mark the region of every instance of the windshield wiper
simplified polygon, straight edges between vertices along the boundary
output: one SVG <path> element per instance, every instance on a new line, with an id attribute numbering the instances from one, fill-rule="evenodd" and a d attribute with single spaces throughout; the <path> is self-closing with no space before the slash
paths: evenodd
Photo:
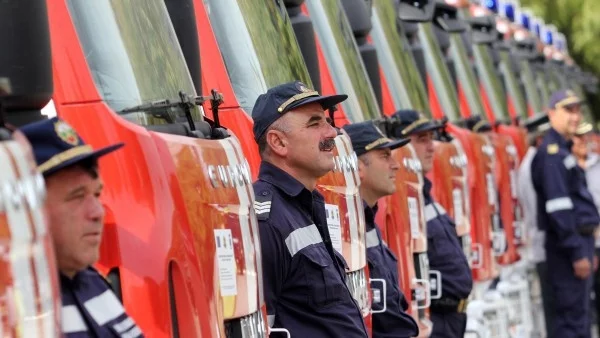
<path id="1" fill-rule="evenodd" d="M 154 101 L 131 107 L 120 110 L 118 113 L 123 113 L 142 112 L 151 113 L 154 117 L 161 118 L 167 121 L 167 123 L 174 123 L 172 117 L 168 114 L 167 110 L 173 108 L 179 108 L 183 110 L 191 131 L 197 130 L 191 113 L 193 108 L 196 106 L 201 106 L 204 102 L 209 101 L 211 102 L 211 110 L 213 113 L 214 121 L 203 115 L 204 120 L 210 124 L 214 128 L 221 128 L 218 116 L 218 108 L 223 102 L 223 95 L 213 88 L 210 96 L 195 96 L 186 94 L 184 91 L 179 91 L 179 101 L 174 101 L 167 99 Z"/>

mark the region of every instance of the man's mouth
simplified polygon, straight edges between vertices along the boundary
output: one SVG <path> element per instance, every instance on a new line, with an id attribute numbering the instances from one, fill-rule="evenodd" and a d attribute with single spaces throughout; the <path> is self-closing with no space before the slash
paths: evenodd
<path id="1" fill-rule="evenodd" d="M 320 151 L 331 152 L 335 147 L 335 139 L 331 138 L 332 139 L 329 139 L 322 141 L 319 142 L 319 149 Z"/>

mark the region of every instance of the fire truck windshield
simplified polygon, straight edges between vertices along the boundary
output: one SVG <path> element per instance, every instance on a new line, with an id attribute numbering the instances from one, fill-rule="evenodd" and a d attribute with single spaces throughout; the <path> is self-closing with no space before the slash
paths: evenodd
<path id="1" fill-rule="evenodd" d="M 507 90 L 511 98 L 516 111 L 517 116 L 526 119 L 528 115 L 527 114 L 527 109 L 525 100 L 517 79 L 515 71 L 512 62 L 511 56 L 509 50 L 500 50 L 501 65 L 501 69 Z"/>
<path id="2" fill-rule="evenodd" d="M 525 58 L 521 58 L 519 61 L 521 70 L 520 73 L 521 78 L 521 82 L 525 87 L 527 101 L 533 110 L 534 114 L 542 112 L 543 107 L 539 91 L 537 90 L 536 83 L 533 71 L 529 60 Z"/>
<path id="3" fill-rule="evenodd" d="M 483 85 L 491 104 L 494 115 L 497 119 L 504 119 L 508 118 L 508 112 L 506 104 L 506 96 L 504 95 L 504 91 L 494 67 L 492 57 L 489 50 L 489 46 L 485 44 L 474 44 L 473 49 L 474 56 L 479 75 L 479 79 Z"/>
<path id="4" fill-rule="evenodd" d="M 377 50 L 378 60 L 382 67 L 394 101 L 394 105 L 396 109 L 415 109 L 426 114 L 429 109 L 426 93 L 414 59 L 413 59 L 408 42 L 404 34 L 399 34 L 396 23 L 396 14 L 393 3 L 389 1 L 376 1 L 373 5 L 372 21 L 373 27 L 371 34 Z"/>
<path id="5" fill-rule="evenodd" d="M 460 33 L 451 33 L 450 36 L 451 46 L 450 51 L 456 71 L 458 80 L 464 91 L 471 115 L 478 115 L 485 118 L 486 116 L 481 98 L 479 89 L 473 69 L 468 57 L 464 43 Z"/>
<path id="6" fill-rule="evenodd" d="M 427 76 L 433 81 L 434 89 L 439 100 L 440 106 L 443 107 L 445 116 L 451 121 L 456 120 L 460 118 L 456 87 L 451 80 L 448 68 L 442 56 L 440 48 L 435 39 L 432 25 L 429 21 L 424 23 L 419 23 L 419 27 L 418 36 L 423 48 L 424 55 L 426 60 Z"/>
<path id="7" fill-rule="evenodd" d="M 290 22 L 284 7 L 278 7 L 276 1 L 270 0 L 204 0 L 205 5 L 236 96 L 241 106 L 246 112 L 250 113 L 258 96 L 266 92 L 269 87 L 296 80 L 300 80 L 311 88 L 312 84 Z"/>
<path id="8" fill-rule="evenodd" d="M 306 2 L 307 7 L 315 28 L 316 34 L 321 46 L 337 91 L 348 95 L 348 99 L 341 104 L 349 121 L 353 123 L 375 118 L 381 115 L 372 89 L 355 42 L 352 30 L 344 12 L 342 5 L 336 0 L 311 0 Z"/>
<path id="9" fill-rule="evenodd" d="M 179 91 L 191 94 L 196 93 L 163 0 L 149 0 L 132 2 L 123 0 L 68 0 L 68 7 L 95 84 L 101 96 L 111 108 L 118 112 L 125 108 L 155 101 L 167 99 L 175 101 L 179 100 Z M 138 112 L 127 117 L 143 125 L 166 123 L 164 119 L 149 113 Z M 172 108 L 165 112 L 173 120 L 184 115 L 183 109 Z M 199 110 L 194 106 L 192 114 L 200 116 Z"/>

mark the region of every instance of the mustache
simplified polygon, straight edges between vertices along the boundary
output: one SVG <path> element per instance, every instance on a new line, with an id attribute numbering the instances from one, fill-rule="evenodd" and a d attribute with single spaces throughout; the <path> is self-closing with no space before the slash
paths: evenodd
<path id="1" fill-rule="evenodd" d="M 335 147 L 335 140 L 334 138 L 330 138 L 319 142 L 319 150 L 322 151 L 330 151 L 334 149 Z"/>

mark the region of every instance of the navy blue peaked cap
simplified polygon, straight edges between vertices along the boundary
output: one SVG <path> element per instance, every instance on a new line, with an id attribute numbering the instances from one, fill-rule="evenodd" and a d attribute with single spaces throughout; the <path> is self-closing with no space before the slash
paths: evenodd
<path id="1" fill-rule="evenodd" d="M 341 129 L 344 129 L 350 138 L 354 150 L 357 156 L 359 156 L 375 149 L 383 149 L 388 148 L 393 150 L 410 142 L 410 139 L 404 138 L 393 140 L 389 138 L 371 121 L 362 122 L 346 125 Z"/>
<path id="2" fill-rule="evenodd" d="M 406 137 L 412 134 L 427 131 L 433 131 L 441 128 L 442 125 L 432 120 L 425 117 L 415 110 L 406 109 L 408 110 L 399 110 L 392 115 L 392 119 L 395 119 L 394 124 L 393 133 L 394 133 L 393 137 Z"/>
<path id="3" fill-rule="evenodd" d="M 67 123 L 57 117 L 28 124 L 20 128 L 31 144 L 39 171 L 45 176 L 49 175 L 69 166 L 85 160 L 98 158 L 122 147 L 124 144 L 120 143 L 94 150 L 90 145 L 85 143 L 78 133 Z"/>
<path id="4" fill-rule="evenodd" d="M 320 103 L 324 110 L 328 109 L 347 99 L 348 96 L 343 94 L 338 95 L 322 96 L 316 91 L 307 87 L 305 84 L 299 81 L 294 81 L 270 88 L 265 94 L 261 94 L 256 101 L 252 113 L 252 117 L 254 122 L 253 131 L 255 140 L 258 141 L 260 138 L 273 123 L 284 114 L 289 111 L 304 105 L 311 103 Z"/>

